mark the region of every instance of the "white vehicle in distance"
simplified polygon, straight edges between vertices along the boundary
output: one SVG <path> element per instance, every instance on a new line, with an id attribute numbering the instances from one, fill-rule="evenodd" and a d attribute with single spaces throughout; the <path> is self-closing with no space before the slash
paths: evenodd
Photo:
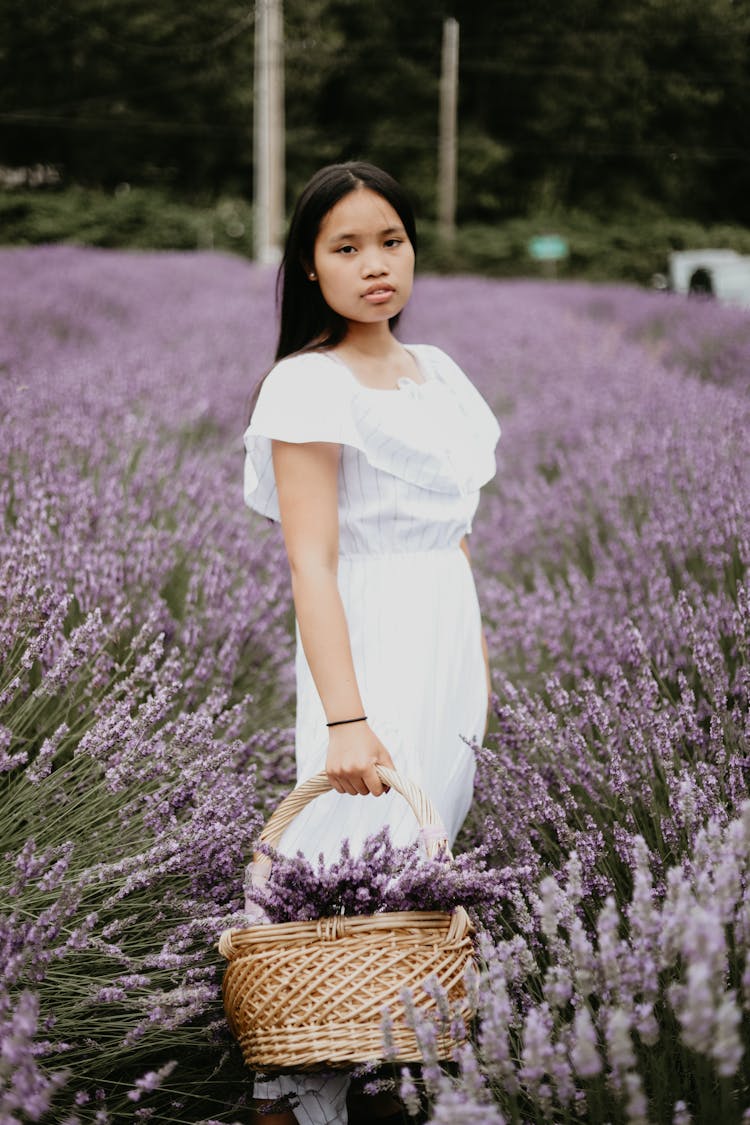
<path id="1" fill-rule="evenodd" d="M 674 292 L 689 295 L 700 295 L 713 297 L 724 304 L 750 309 L 750 258 L 728 249 L 677 251 L 670 253 L 668 261 L 668 288 Z"/>

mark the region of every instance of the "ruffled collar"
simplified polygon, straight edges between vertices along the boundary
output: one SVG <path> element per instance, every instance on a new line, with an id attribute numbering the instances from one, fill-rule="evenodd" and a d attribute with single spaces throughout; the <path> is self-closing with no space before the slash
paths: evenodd
<path id="1" fill-rule="evenodd" d="M 494 476 L 496 469 L 494 449 L 500 434 L 497 421 L 487 405 L 462 372 L 459 380 L 444 377 L 429 351 L 415 348 L 408 349 L 417 362 L 423 381 L 419 383 L 408 377 L 402 377 L 395 388 L 371 388 L 361 383 L 347 365 L 337 358 L 330 360 L 346 372 L 351 382 L 351 413 L 358 439 L 354 442 L 373 466 L 432 490 L 464 495 L 475 491 Z"/>

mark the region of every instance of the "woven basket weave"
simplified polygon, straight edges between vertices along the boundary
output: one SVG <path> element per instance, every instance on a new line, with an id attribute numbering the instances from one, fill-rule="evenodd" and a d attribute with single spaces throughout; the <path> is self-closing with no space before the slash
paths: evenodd
<path id="1" fill-rule="evenodd" d="M 224 1004 L 229 1024 L 240 1045 L 247 1065 L 257 1071 L 299 1071 L 324 1067 L 342 1067 L 383 1058 L 382 1010 L 387 1006 L 392 1024 L 392 1048 L 387 1057 L 394 1061 L 419 1061 L 421 1056 L 414 1033 L 407 1024 L 400 994 L 403 988 L 413 989 L 413 1001 L 419 1012 L 433 1011 L 435 1003 L 420 986 L 429 977 L 435 977 L 467 1022 L 471 1015 L 463 981 L 474 954 L 471 924 L 464 909 L 452 912 L 408 912 L 359 916 L 336 916 L 307 922 L 260 925 L 226 930 L 221 936 L 218 949 L 229 962 L 223 981 Z M 408 801 L 424 834 L 428 855 L 447 845 L 444 829 L 432 804 L 419 788 L 384 767 L 377 767 L 380 779 Z M 296 787 L 273 813 L 260 839 L 275 848 L 288 825 L 309 802 L 332 788 L 324 772 Z M 439 1057 L 449 1059 L 455 1044 L 446 1030 L 438 1040 Z"/>

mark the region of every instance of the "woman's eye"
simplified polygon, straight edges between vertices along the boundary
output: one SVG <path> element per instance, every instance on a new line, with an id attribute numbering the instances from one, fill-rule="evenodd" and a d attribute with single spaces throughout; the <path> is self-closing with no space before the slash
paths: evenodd
<path id="1" fill-rule="evenodd" d="M 354 252 L 355 248 L 351 245 L 347 245 L 340 247 L 336 252 L 345 255 L 349 255 L 350 252 Z"/>
<path id="2" fill-rule="evenodd" d="M 400 238 L 393 238 L 386 240 L 385 245 L 389 248 L 400 245 L 402 241 Z"/>

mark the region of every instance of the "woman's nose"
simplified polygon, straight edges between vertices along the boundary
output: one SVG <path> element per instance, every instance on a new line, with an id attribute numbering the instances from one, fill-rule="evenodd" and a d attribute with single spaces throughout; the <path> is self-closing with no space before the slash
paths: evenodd
<path id="1" fill-rule="evenodd" d="M 379 252 L 371 251 L 362 255 L 362 270 L 363 276 L 380 276 L 388 271 L 388 266 L 384 257 Z"/>

